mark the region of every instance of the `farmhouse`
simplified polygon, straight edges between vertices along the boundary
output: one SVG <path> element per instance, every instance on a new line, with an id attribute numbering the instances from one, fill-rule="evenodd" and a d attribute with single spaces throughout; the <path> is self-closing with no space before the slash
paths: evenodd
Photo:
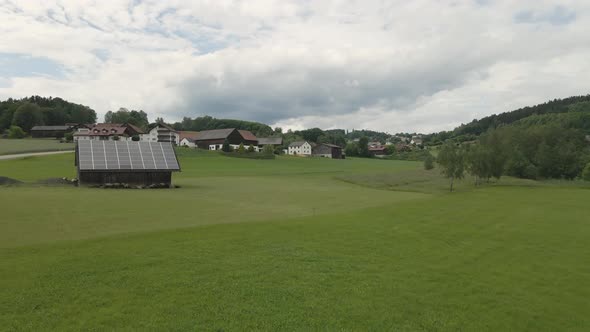
<path id="1" fill-rule="evenodd" d="M 387 155 L 387 148 L 384 146 L 376 146 L 372 147 L 369 147 L 369 153 L 374 156 L 381 157 Z"/>
<path id="2" fill-rule="evenodd" d="M 180 171 L 180 167 L 172 144 L 163 142 L 110 141 L 82 140 L 77 142 L 75 153 L 75 163 L 77 170 L 79 184 L 84 185 L 126 184 L 137 186 L 148 186 L 153 185 L 170 187 L 171 183 L 172 172 Z"/>
<path id="3" fill-rule="evenodd" d="M 342 149 L 340 146 L 331 144 L 324 143 L 320 143 L 312 148 L 312 155 L 315 156 L 336 159 L 343 159 Z"/>
<path id="4" fill-rule="evenodd" d="M 223 144 L 226 140 L 230 143 L 228 144 L 237 146 L 242 144 L 246 147 L 250 145 L 257 146 L 258 142 L 256 136 L 249 131 L 245 130 L 238 130 L 234 128 L 230 128 L 226 129 L 221 129 L 202 131 L 198 135 L 194 140 L 195 144 L 201 149 L 220 150 Z"/>
<path id="5" fill-rule="evenodd" d="M 180 140 L 179 137 L 179 133 L 169 126 L 165 124 L 159 123 L 150 126 L 148 133 L 142 134 L 141 137 L 141 141 L 160 142 L 170 142 L 174 143 L 178 145 Z"/>
<path id="6" fill-rule="evenodd" d="M 283 144 L 283 140 L 282 137 L 269 137 L 267 138 L 258 138 L 258 145 L 260 149 L 264 148 L 264 146 L 270 145 L 274 147 L 275 148 L 282 145 Z"/>
<path id="7" fill-rule="evenodd" d="M 74 141 L 89 140 L 112 140 L 131 141 L 133 137 L 143 134 L 143 131 L 139 128 L 130 124 L 122 124 L 100 123 L 91 126 L 88 128 L 78 128 L 78 131 L 74 135 Z"/>
<path id="8" fill-rule="evenodd" d="M 288 147 L 288 154 L 291 155 L 311 156 L 312 154 L 312 146 L 309 142 L 305 141 L 298 141 L 291 143 Z"/>
<path id="9" fill-rule="evenodd" d="M 199 136 L 199 132 L 195 131 L 179 131 L 179 141 L 178 145 L 181 146 L 185 146 L 193 148 L 196 147 L 195 139 Z"/>

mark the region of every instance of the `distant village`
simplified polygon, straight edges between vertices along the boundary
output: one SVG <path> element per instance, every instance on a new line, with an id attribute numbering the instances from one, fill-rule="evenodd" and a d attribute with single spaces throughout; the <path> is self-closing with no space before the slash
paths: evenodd
<path id="1" fill-rule="evenodd" d="M 123 141 L 162 142 L 171 143 L 177 146 L 215 151 L 222 150 L 224 143 L 228 143 L 232 150 L 238 150 L 241 146 L 246 147 L 255 152 L 261 152 L 265 146 L 271 146 L 275 152 L 295 156 L 332 158 L 333 159 L 345 159 L 345 147 L 334 144 L 313 142 L 304 140 L 298 140 L 285 145 L 282 136 L 264 137 L 258 137 L 250 131 L 233 128 L 229 128 L 198 131 L 184 131 L 176 130 L 165 123 L 157 123 L 150 125 L 147 131 L 128 123 L 119 124 L 115 123 L 98 123 L 96 124 L 67 124 L 59 126 L 36 126 L 31 129 L 31 136 L 35 138 L 64 137 L 75 142 L 91 140 L 100 141 Z M 424 147 L 422 135 L 392 135 L 384 141 L 368 141 L 368 148 L 369 154 L 376 157 L 384 157 L 394 152 L 405 152 Z M 347 143 L 358 143 L 360 139 L 356 138 Z"/>

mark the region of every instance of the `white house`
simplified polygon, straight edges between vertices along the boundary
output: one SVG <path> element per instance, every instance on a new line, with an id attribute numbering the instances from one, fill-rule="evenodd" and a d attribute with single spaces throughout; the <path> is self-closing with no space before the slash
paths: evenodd
<path id="1" fill-rule="evenodd" d="M 185 137 L 179 142 L 179 146 L 184 146 L 192 148 L 195 148 L 196 146 L 196 144 L 194 140 L 190 138 L 186 137 Z"/>
<path id="2" fill-rule="evenodd" d="M 291 143 L 288 147 L 288 154 L 290 155 L 294 155 L 311 156 L 312 154 L 312 145 L 306 141 L 298 141 Z"/>
<path id="3" fill-rule="evenodd" d="M 141 135 L 141 141 L 160 142 L 171 142 L 179 146 L 180 141 L 180 137 L 179 133 L 172 128 L 164 124 L 157 124 L 151 128 L 148 133 Z"/>

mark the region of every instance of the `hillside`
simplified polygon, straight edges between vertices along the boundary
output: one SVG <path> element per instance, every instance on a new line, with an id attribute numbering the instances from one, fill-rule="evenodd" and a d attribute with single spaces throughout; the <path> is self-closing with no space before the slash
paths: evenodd
<path id="1" fill-rule="evenodd" d="M 590 95 L 584 96 L 576 96 L 563 99 L 555 99 L 542 104 L 493 115 L 482 118 L 460 126 L 451 131 L 445 131 L 425 136 L 425 143 L 432 145 L 439 144 L 448 139 L 453 139 L 459 141 L 468 141 L 473 140 L 490 129 L 513 124 L 520 127 L 526 127 L 538 125 L 556 124 L 568 128 L 580 129 L 590 133 Z"/>

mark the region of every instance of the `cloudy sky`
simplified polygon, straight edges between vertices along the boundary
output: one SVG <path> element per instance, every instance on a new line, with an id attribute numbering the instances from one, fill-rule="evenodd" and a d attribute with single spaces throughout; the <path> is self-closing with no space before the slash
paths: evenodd
<path id="1" fill-rule="evenodd" d="M 106 111 L 123 107 L 146 110 L 152 120 L 159 115 L 170 121 L 202 115 L 258 121 L 293 129 L 309 127 L 358 129 L 364 128 L 392 132 L 428 132 L 444 130 L 479 117 L 557 98 L 590 93 L 590 1 L 586 0 L 357 0 L 276 0 L 171 0 L 97 1 L 81 0 L 42 1 L 0 0 L 0 99 L 23 97 L 29 95 L 57 96 L 93 107 L 101 118 Z"/>

